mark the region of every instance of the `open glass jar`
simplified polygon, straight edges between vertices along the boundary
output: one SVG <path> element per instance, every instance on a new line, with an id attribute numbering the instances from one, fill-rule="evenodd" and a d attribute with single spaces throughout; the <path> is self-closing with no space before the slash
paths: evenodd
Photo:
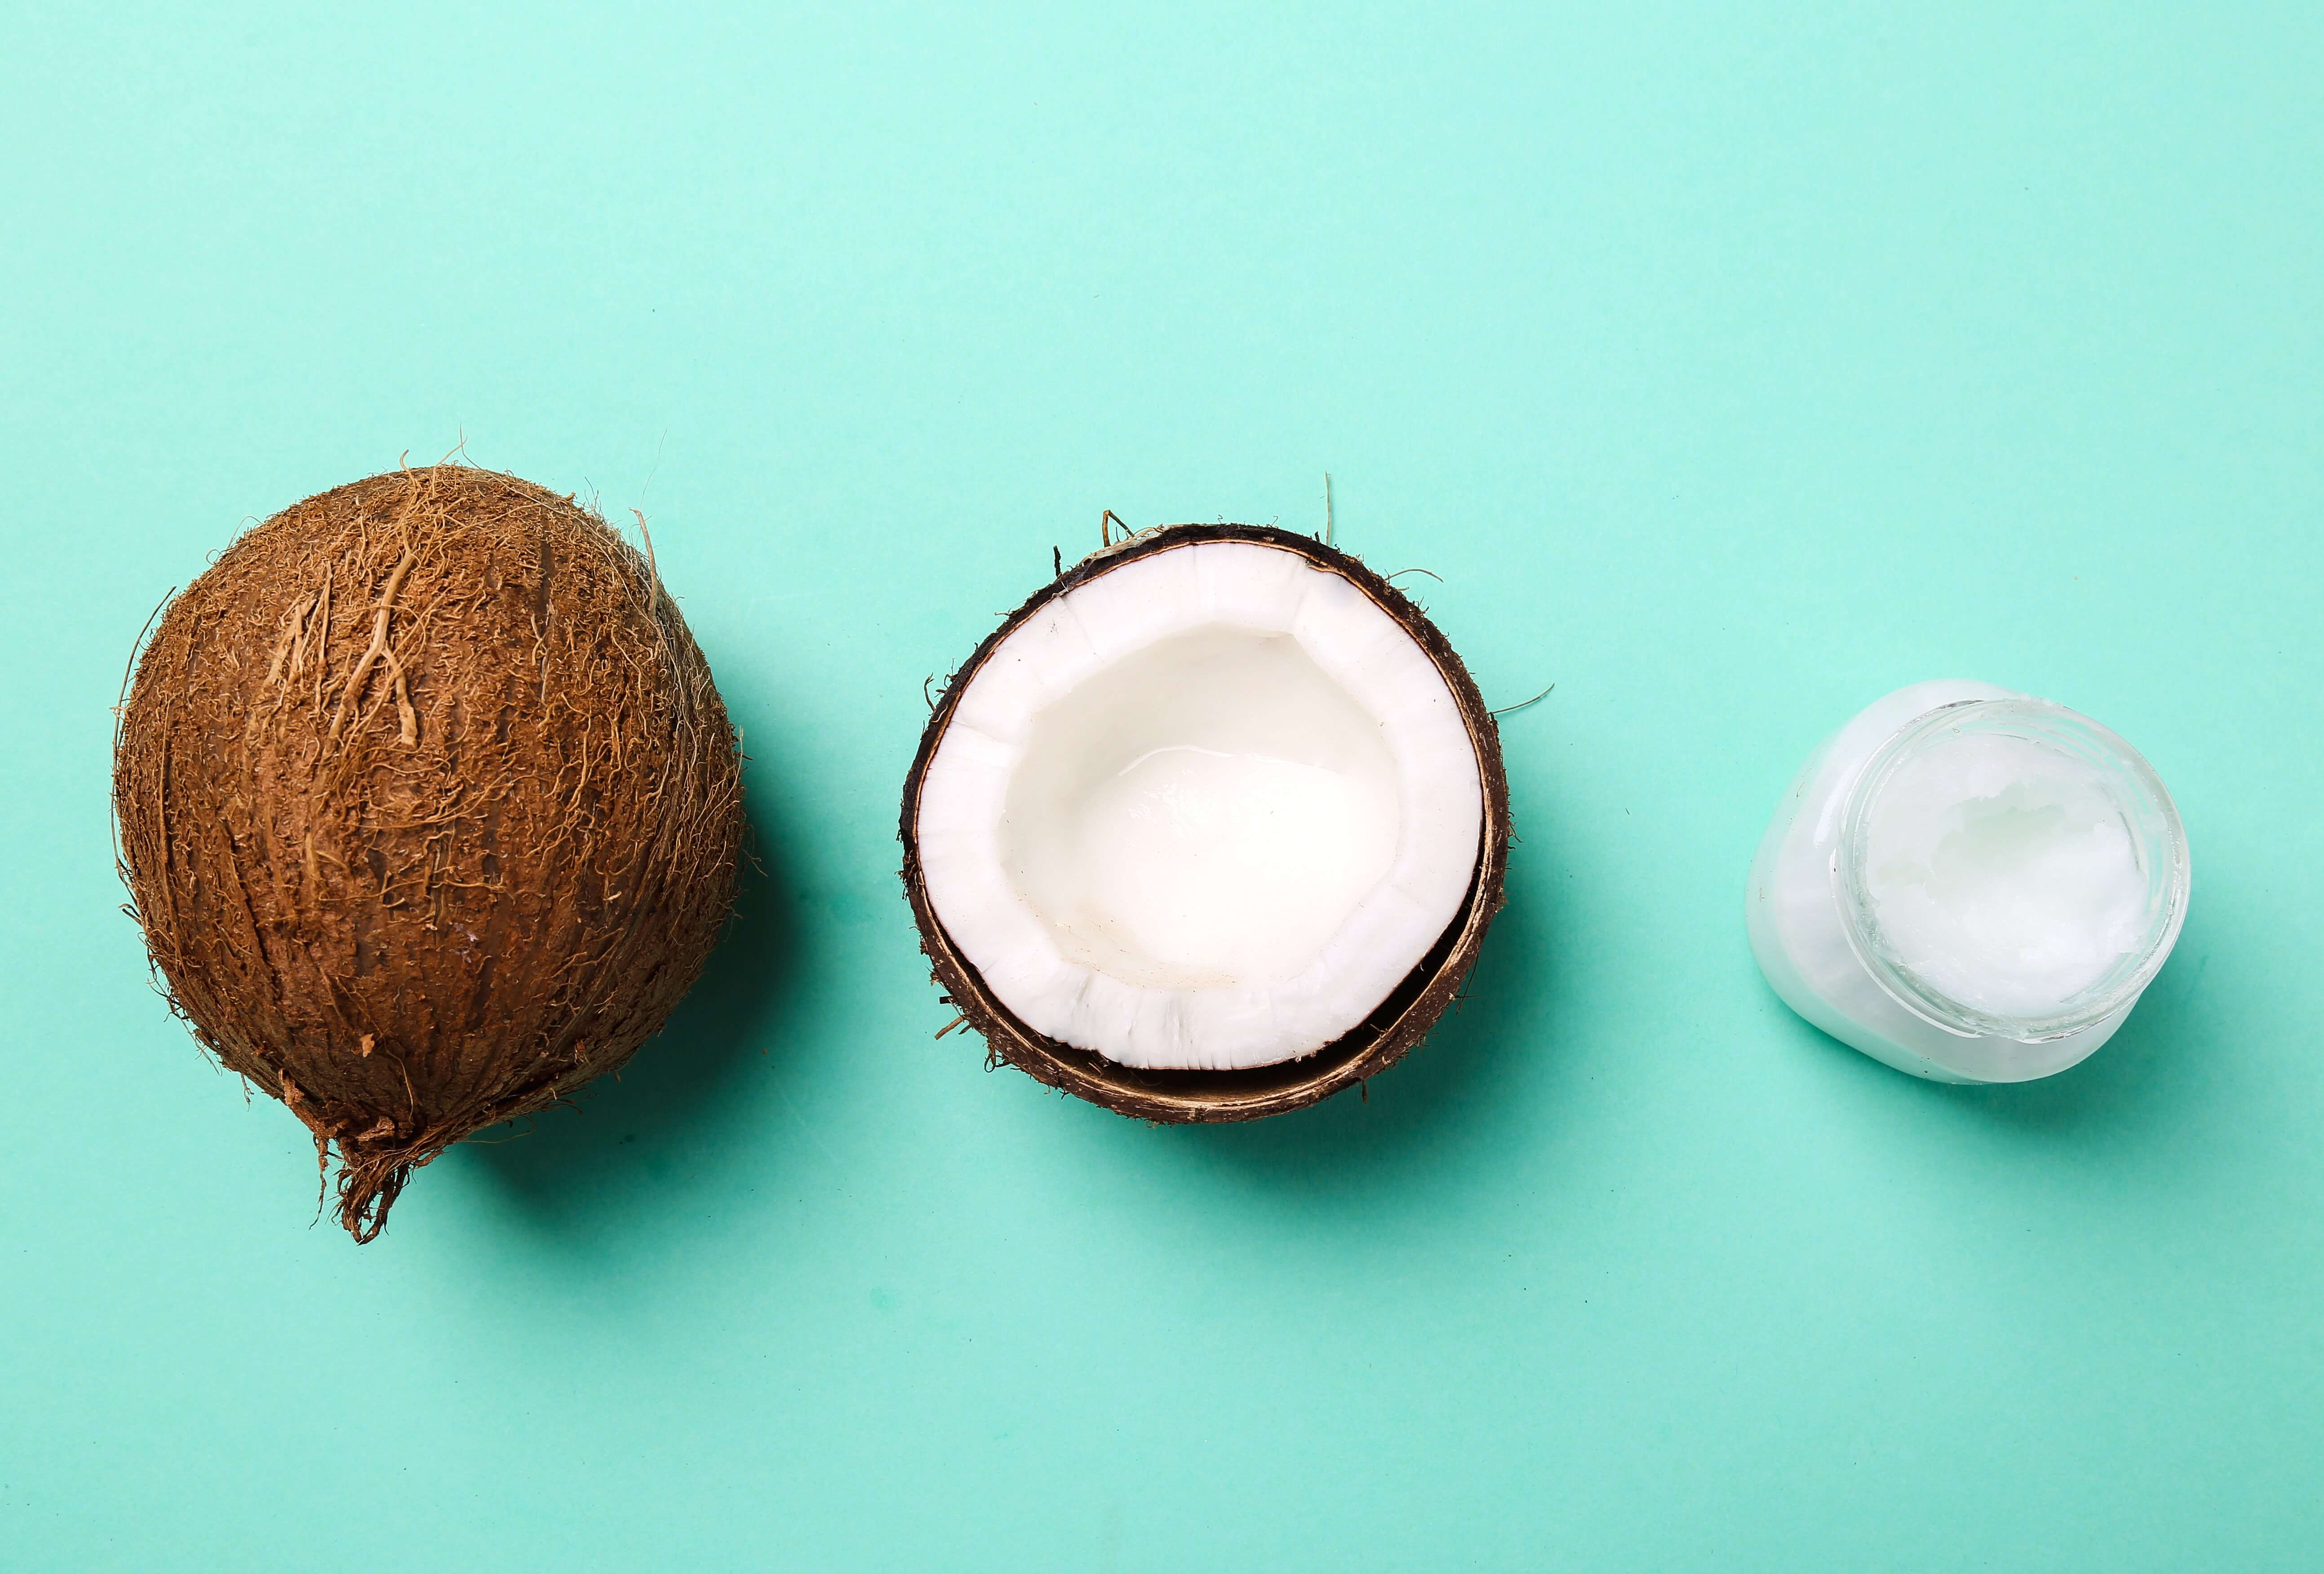
<path id="1" fill-rule="evenodd" d="M 1916 685 L 1876 701 L 1812 755 L 1777 808 L 1752 869 L 1746 918 L 1756 958 L 1775 990 L 1808 1021 L 1877 1059 L 1932 1081 L 2015 1082 L 2055 1073 L 2089 1055 L 2115 1032 L 2166 959 L 2184 920 L 2190 876 L 2183 826 L 2162 781 L 2137 751 L 2108 729 L 2064 707 L 1987 684 L 1950 681 Z"/>

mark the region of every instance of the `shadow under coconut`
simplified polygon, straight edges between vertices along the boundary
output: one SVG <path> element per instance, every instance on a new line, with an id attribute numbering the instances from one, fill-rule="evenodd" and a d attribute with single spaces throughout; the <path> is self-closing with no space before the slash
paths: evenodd
<path id="1" fill-rule="evenodd" d="M 1464 993 L 1421 1044 L 1365 1087 L 1346 1091 L 1305 1109 L 1247 1123 L 1174 1127 L 1155 1132 L 1158 1139 L 1182 1138 L 1199 1151 L 1203 1162 L 1238 1166 L 1271 1180 L 1324 1185 L 1373 1183 L 1404 1163 L 1426 1160 L 1474 1126 L 1470 1117 L 1503 1101 L 1531 1060 L 1555 1053 L 1554 1017 L 1562 983 L 1554 934 L 1563 921 L 1549 881 L 1513 878 Z"/>
<path id="2" fill-rule="evenodd" d="M 450 1150 L 471 1173 L 483 1174 L 537 1223 L 568 1230 L 699 1167 L 707 1118 L 728 1099 L 733 1080 L 763 1060 L 764 1026 L 796 984 L 799 925 L 773 834 L 746 790 L 747 836 L 734 911 L 700 978 L 661 1029 L 618 1073 L 602 1077 L 581 1090 L 569 1106 L 479 1132 Z"/>

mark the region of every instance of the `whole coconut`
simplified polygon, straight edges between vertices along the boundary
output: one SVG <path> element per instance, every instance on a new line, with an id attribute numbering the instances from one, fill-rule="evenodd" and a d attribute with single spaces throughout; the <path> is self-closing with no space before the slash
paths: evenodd
<path id="1" fill-rule="evenodd" d="M 411 1171 L 474 1130 L 549 1105 L 631 1057 L 696 980 L 731 907 L 742 825 L 737 741 L 705 660 L 649 562 L 592 512 L 526 481 L 464 465 L 379 474 L 305 500 L 248 531 L 171 603 L 139 661 L 121 716 L 113 782 L 123 869 L 154 964 L 195 1036 L 227 1067 L 288 1106 L 312 1131 L 321 1163 L 337 1149 L 339 1220 L 359 1242 L 374 1238 Z"/>

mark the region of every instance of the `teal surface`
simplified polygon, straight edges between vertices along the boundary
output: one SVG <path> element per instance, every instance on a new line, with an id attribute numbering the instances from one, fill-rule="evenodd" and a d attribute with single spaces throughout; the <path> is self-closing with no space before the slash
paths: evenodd
<path id="1" fill-rule="evenodd" d="M 0 1563 L 10 1569 L 2313 1569 L 2324 1560 L 2324 10 L 2254 7 L 998 8 L 695 13 L 12 10 L 0 24 L 0 464 L 8 510 L 0 746 Z M 464 438 L 471 458 L 650 515 L 660 561 L 747 735 L 749 800 L 768 863 L 702 987 L 623 1079 L 517 1141 L 457 1149 L 420 1174 L 373 1247 L 317 1223 L 314 1155 L 295 1119 L 208 1065 L 150 989 L 107 846 L 108 712 L 140 622 L 250 518 Z M 1556 691 L 1504 724 L 1517 826 L 1509 897 L 1463 1012 L 1360 1099 L 1238 1129 L 1148 1129 L 996 1072 L 945 1022 L 894 877 L 896 797 L 938 675 L 1098 531 L 1099 515 L 1318 523 L 1328 468 L 1342 543 L 1417 584 L 1496 704 Z M 2172 784 L 2192 837 L 2195 897 L 2179 951 L 2116 1044 L 2051 1083 L 1978 1091 L 1918 1084 L 1804 1028 L 1757 980 L 1739 921 L 1743 872 L 1774 798 L 1821 734 L 1894 686 L 1959 674 L 2051 695 L 2122 731 Z"/>

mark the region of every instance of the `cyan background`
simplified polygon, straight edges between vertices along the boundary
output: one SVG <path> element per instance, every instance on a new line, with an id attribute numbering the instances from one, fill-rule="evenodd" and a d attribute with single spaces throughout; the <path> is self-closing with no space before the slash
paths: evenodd
<path id="1" fill-rule="evenodd" d="M 0 21 L 0 429 L 8 614 L 0 623 L 0 1564 L 42 1569 L 2300 1569 L 2324 1560 L 2324 12 L 2314 6 L 1120 7 L 11 9 Z M 140 622 L 250 518 L 464 437 L 472 458 L 650 515 L 660 557 L 748 737 L 750 804 L 768 859 L 705 983 L 626 1077 L 519 1142 L 458 1149 L 422 1174 L 372 1248 L 319 1225 L 304 1129 L 208 1065 L 152 992 L 107 849 L 108 711 Z M 1314 527 L 1332 470 L 1342 542 L 1418 582 L 1495 704 L 1558 686 L 1505 728 L 1521 847 L 1468 1008 L 1359 1100 L 1240 1129 L 1148 1129 L 984 1069 L 936 999 L 894 878 L 896 794 L 926 712 L 920 695 L 1114 508 L 1137 523 L 1225 516 Z M 2071 703 L 2127 734 L 2172 783 L 2192 835 L 2196 897 L 2179 952 L 2115 1045 L 2050 1084 L 1972 1091 L 1918 1084 L 1805 1029 L 1757 979 L 1738 916 L 1744 869 L 1773 800 L 1819 736 L 1892 686 L 1943 674 L 1981 677 Z"/>

